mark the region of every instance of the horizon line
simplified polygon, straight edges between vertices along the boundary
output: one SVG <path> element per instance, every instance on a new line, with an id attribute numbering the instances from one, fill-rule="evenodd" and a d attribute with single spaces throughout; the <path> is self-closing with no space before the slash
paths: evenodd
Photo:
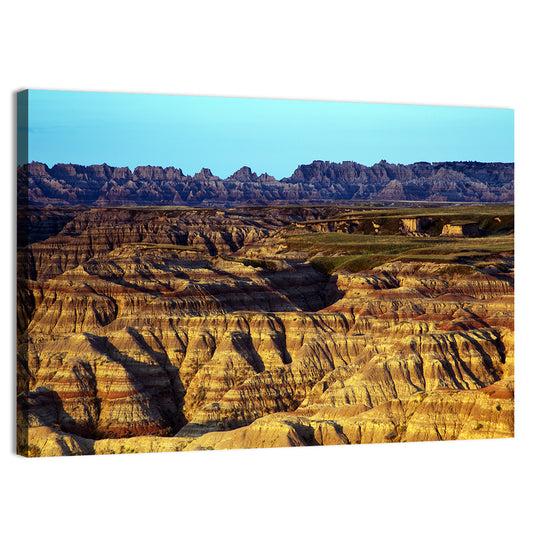
<path id="1" fill-rule="evenodd" d="M 394 163 L 383 159 L 371 165 L 366 165 L 353 160 L 345 160 L 340 162 L 334 161 L 315 159 L 310 163 L 299 163 L 291 175 L 278 178 L 267 172 L 263 172 L 259 173 L 255 171 L 249 165 L 243 165 L 224 178 L 219 175 L 214 174 L 209 167 L 203 167 L 191 175 L 184 172 L 181 167 L 173 166 L 164 166 L 151 164 L 141 165 L 136 165 L 133 169 L 128 165 L 112 165 L 106 162 L 100 163 L 85 164 L 68 162 L 68 163 L 57 162 L 50 165 L 50 164 L 35 160 L 17 165 L 17 169 L 35 163 L 44 165 L 50 170 L 59 165 L 69 166 L 92 167 L 105 166 L 115 169 L 119 168 L 123 169 L 127 168 L 133 175 L 138 168 L 159 168 L 163 170 L 171 169 L 178 170 L 187 177 L 191 177 L 204 171 L 209 171 L 213 176 L 222 180 L 226 180 L 241 170 L 247 168 L 258 176 L 265 175 L 270 176 L 278 181 L 292 176 L 297 169 L 303 166 L 309 166 L 315 163 L 326 163 L 340 165 L 347 163 L 353 163 L 368 168 L 381 164 L 386 164 L 405 167 L 417 164 L 424 164 L 433 165 L 451 163 L 469 163 L 514 165 L 516 161 L 490 161 L 468 160 L 453 160 L 435 161 L 431 162 L 423 160 L 416 161 L 409 163 Z"/>

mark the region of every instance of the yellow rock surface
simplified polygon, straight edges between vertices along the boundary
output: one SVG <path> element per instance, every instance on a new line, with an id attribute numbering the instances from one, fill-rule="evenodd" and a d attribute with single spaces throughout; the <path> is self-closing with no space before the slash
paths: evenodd
<path id="1" fill-rule="evenodd" d="M 287 247 L 284 235 L 304 235 L 307 230 L 357 231 L 358 223 L 318 222 L 318 207 L 308 228 L 301 222 L 311 211 L 280 210 L 260 219 L 237 211 L 182 210 L 178 213 L 97 209 L 80 213 L 58 235 L 32 245 L 20 255 L 19 318 L 19 420 L 22 448 L 29 454 L 52 455 L 341 444 L 509 437 L 513 435 L 514 315 L 512 257 L 503 254 L 495 268 L 435 261 L 386 261 L 372 269 L 354 272 L 341 269 L 328 277 L 310 264 L 308 252 Z M 416 223 L 404 223 L 404 233 L 417 230 Z"/>

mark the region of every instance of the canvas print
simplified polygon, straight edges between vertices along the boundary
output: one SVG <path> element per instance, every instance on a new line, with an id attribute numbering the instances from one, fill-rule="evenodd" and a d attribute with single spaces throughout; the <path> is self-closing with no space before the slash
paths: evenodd
<path id="1" fill-rule="evenodd" d="M 17 241 L 17 453 L 31 457 L 441 441 L 514 437 L 514 167 L 513 110 L 505 109 L 31 90 L 18 93 Z"/>

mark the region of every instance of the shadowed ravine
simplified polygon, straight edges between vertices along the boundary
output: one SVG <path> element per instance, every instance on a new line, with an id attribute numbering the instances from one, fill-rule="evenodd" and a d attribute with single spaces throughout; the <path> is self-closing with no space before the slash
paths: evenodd
<path id="1" fill-rule="evenodd" d="M 512 437 L 514 430 L 513 378 L 514 372 L 514 222 L 512 205 L 384 208 L 368 207 L 304 206 L 224 209 L 150 208 L 32 208 L 32 216 L 47 223 L 18 249 L 19 451 L 30 456 L 316 445 Z"/>

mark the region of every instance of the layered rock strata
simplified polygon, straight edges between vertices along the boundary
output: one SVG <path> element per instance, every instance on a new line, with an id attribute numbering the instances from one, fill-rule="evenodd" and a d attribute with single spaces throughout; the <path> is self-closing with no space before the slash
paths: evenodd
<path id="1" fill-rule="evenodd" d="M 19 205 L 60 206 L 84 204 L 94 206 L 125 205 L 178 205 L 229 206 L 246 204 L 263 205 L 294 203 L 334 203 L 361 200 L 395 201 L 512 202 L 514 194 L 514 163 L 449 162 L 435 163 L 420 162 L 408 165 L 396 165 L 382 161 L 369 167 L 353 162 L 338 163 L 316 161 L 307 165 L 300 165 L 290 177 L 277 180 L 265 173 L 258 175 L 245 166 L 224 180 L 213 175 L 209 169 L 204 169 L 192 176 L 185 176 L 179 168 L 146 166 L 133 169 L 112 167 L 106 164 L 85 166 L 72 164 L 56 164 L 51 168 L 37 161 L 24 165 L 18 169 Z"/>
<path id="2" fill-rule="evenodd" d="M 309 262 L 317 250 L 287 245 L 289 236 L 313 230 L 323 234 L 333 213 L 329 208 L 279 208 L 264 211 L 168 210 L 82 210 L 55 235 L 21 249 L 19 257 L 19 450 L 26 455 L 62 455 L 360 443 L 513 437 L 513 256 L 499 251 L 470 264 L 433 260 L 388 260 L 371 269 L 355 271 L 339 269 L 329 276 Z M 398 225 L 398 237 L 409 240 L 421 225 Z M 337 234 L 349 235 L 338 222 L 335 233 L 324 233 L 339 242 Z"/>

